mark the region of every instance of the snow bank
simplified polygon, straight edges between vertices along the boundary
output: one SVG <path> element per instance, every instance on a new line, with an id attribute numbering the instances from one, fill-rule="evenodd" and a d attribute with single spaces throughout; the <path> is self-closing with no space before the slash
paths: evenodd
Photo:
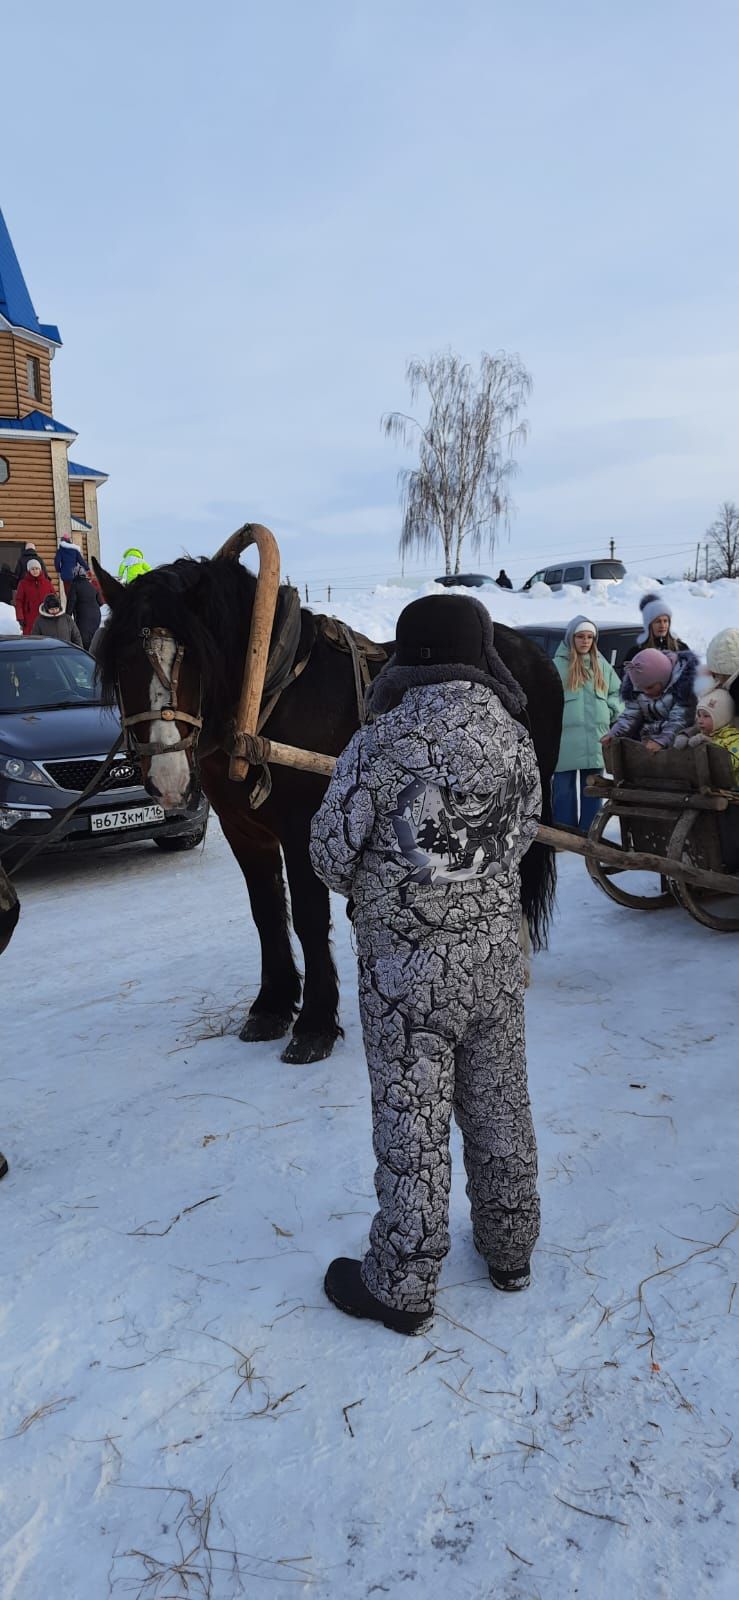
<path id="1" fill-rule="evenodd" d="M 472 595 L 486 605 L 494 619 L 514 627 L 526 624 L 566 623 L 575 615 L 585 611 L 598 625 L 606 622 L 632 624 L 640 623 L 639 598 L 649 591 L 663 594 L 673 614 L 673 626 L 678 635 L 702 657 L 709 640 L 724 627 L 739 626 L 739 580 L 720 580 L 715 583 L 680 581 L 662 584 L 648 574 L 629 574 L 621 583 L 599 582 L 586 594 L 572 585 L 555 594 L 543 583 L 526 592 L 499 590 L 495 584 L 472 590 L 464 587 L 447 589 L 433 582 L 426 582 L 414 592 L 393 585 L 379 586 L 369 592 L 359 590 L 335 601 L 332 610 L 351 626 L 378 640 L 392 639 L 399 612 L 414 598 L 433 593 Z M 326 608 L 316 604 L 312 609 L 320 611 Z"/>
<path id="2" fill-rule="evenodd" d="M 0 637 L 10 635 L 17 634 L 21 632 L 13 607 L 4 603 L 0 603 Z"/>

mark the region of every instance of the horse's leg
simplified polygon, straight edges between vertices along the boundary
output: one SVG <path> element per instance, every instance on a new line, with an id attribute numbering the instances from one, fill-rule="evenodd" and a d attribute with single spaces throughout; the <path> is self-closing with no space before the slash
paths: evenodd
<path id="1" fill-rule="evenodd" d="M 308 850 L 308 832 L 301 830 L 283 841 L 291 903 L 293 926 L 303 948 L 305 970 L 302 1006 L 294 1026 L 292 1038 L 281 1058 L 285 1061 L 302 1064 L 320 1060 L 329 1056 L 341 1031 L 338 1021 L 338 981 L 329 943 L 330 909 L 328 890 L 312 871 Z"/>
<path id="2" fill-rule="evenodd" d="M 288 1031 L 300 1001 L 300 979 L 295 964 L 290 939 L 281 852 L 277 838 L 254 822 L 244 810 L 235 808 L 229 811 L 221 810 L 219 818 L 225 836 L 245 879 L 253 917 L 259 935 L 261 950 L 261 985 L 240 1034 L 241 1039 L 250 1042 L 282 1038 Z"/>

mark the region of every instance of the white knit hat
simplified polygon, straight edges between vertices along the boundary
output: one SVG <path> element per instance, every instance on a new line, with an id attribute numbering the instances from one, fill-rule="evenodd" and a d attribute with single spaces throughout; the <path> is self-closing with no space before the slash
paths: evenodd
<path id="1" fill-rule="evenodd" d="M 735 707 L 731 696 L 724 688 L 716 688 L 697 699 L 697 712 L 704 711 L 712 718 L 713 730 L 715 732 L 731 723 L 735 714 Z"/>
<path id="2" fill-rule="evenodd" d="M 649 630 L 652 623 L 660 616 L 666 616 L 672 621 L 672 612 L 667 600 L 654 593 L 650 593 L 642 597 L 639 603 L 644 626 L 637 642 L 644 645 L 649 638 Z"/>
<path id="3" fill-rule="evenodd" d="M 706 654 L 706 664 L 711 672 L 720 676 L 726 676 L 731 683 L 739 672 L 739 628 L 726 628 L 717 634 L 709 643 Z"/>
<path id="4" fill-rule="evenodd" d="M 597 641 L 598 635 L 598 628 L 592 621 L 580 613 L 570 621 L 566 628 L 564 636 L 564 641 L 568 646 L 572 645 L 575 633 L 580 632 L 590 632 Z"/>

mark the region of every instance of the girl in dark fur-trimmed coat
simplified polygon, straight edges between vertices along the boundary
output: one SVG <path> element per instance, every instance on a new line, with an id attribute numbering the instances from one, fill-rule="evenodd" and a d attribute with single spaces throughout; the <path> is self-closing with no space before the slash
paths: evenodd
<path id="1" fill-rule="evenodd" d="M 696 702 L 695 683 L 698 660 L 691 650 L 664 651 L 648 648 L 638 653 L 628 665 L 620 691 L 626 708 L 601 742 L 606 745 L 615 737 L 624 737 L 641 741 L 645 748 L 655 752 L 672 746 L 677 735 L 693 722 Z"/>

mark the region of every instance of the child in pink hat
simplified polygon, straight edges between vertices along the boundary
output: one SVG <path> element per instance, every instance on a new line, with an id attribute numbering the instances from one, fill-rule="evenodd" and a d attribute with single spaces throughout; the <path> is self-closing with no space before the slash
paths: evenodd
<path id="1" fill-rule="evenodd" d="M 626 708 L 601 741 L 606 746 L 614 736 L 640 740 L 646 749 L 655 752 L 672 746 L 678 734 L 683 733 L 693 719 L 695 704 L 694 682 L 698 663 L 697 657 L 690 650 L 668 651 L 646 648 L 638 653 L 629 663 L 622 683 L 622 696 Z"/>

